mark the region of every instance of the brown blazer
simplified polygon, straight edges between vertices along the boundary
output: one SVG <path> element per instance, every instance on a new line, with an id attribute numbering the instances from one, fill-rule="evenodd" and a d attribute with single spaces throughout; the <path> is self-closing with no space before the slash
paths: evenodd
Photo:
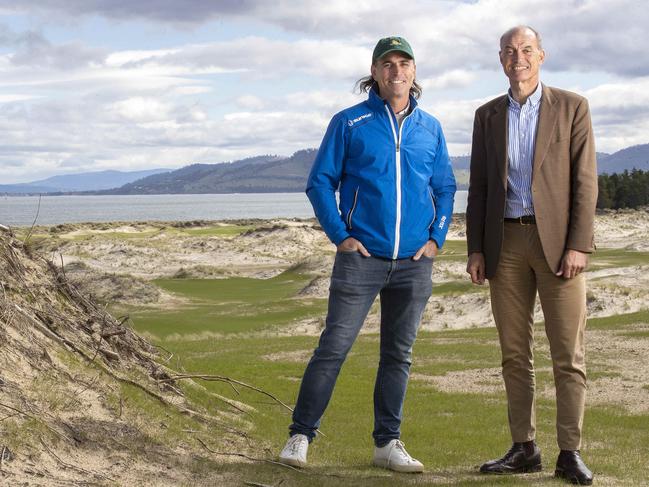
<path id="1" fill-rule="evenodd" d="M 589 253 L 594 250 L 593 228 L 597 194 L 597 175 L 594 139 L 587 100 L 577 94 L 543 85 L 533 162 L 532 195 L 538 230 L 546 259 L 551 270 L 558 271 L 563 253 L 567 248 Z M 469 191 L 466 215 L 468 253 L 483 252 L 485 259 L 485 276 L 491 279 L 496 273 L 503 237 L 503 225 L 507 188 L 508 155 L 507 150 L 507 127 L 508 97 L 503 95 L 478 108 L 475 114 L 471 158 Z"/>

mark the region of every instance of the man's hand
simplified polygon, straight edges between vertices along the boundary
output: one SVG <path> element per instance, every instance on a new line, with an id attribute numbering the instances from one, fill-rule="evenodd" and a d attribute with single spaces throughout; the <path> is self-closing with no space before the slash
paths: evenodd
<path id="1" fill-rule="evenodd" d="M 571 249 L 567 249 L 564 253 L 561 262 L 560 270 L 555 274 L 558 276 L 563 276 L 566 280 L 574 277 L 581 273 L 586 268 L 588 261 L 588 254 Z"/>
<path id="2" fill-rule="evenodd" d="M 466 271 L 471 277 L 472 283 L 480 285 L 484 284 L 485 280 L 485 265 L 484 254 L 481 252 L 474 252 L 469 255 Z"/>
<path id="3" fill-rule="evenodd" d="M 416 252 L 416 254 L 411 258 L 416 261 L 420 259 L 422 255 L 430 259 L 431 259 L 437 256 L 439 250 L 435 241 L 429 240 Z"/>
<path id="4" fill-rule="evenodd" d="M 337 250 L 343 252 L 352 252 L 357 251 L 365 257 L 370 257 L 370 254 L 360 241 L 352 237 L 349 237 L 343 241 L 337 246 Z"/>

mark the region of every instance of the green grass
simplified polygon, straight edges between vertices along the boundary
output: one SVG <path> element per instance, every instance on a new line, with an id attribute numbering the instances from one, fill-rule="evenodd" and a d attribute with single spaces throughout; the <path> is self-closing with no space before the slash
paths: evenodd
<path id="1" fill-rule="evenodd" d="M 219 333 L 246 332 L 281 325 L 320 314 L 324 311 L 326 305 L 325 300 L 309 298 L 301 299 L 293 299 L 294 295 L 309 282 L 309 277 L 288 271 L 270 279 L 237 278 L 219 279 L 162 279 L 153 281 L 163 289 L 186 299 L 188 303 L 182 307 L 169 310 L 160 309 L 154 310 L 133 308 L 128 310 L 131 317 L 141 331 L 146 331 L 162 339 L 172 335 L 200 334 L 204 332 Z"/>
<path id="2" fill-rule="evenodd" d="M 464 393 L 439 390 L 431 381 L 411 379 L 404 409 L 403 436 L 411 453 L 425 463 L 428 472 L 420 476 L 395 474 L 371 467 L 372 395 L 378 357 L 379 335 L 361 334 L 348 356 L 320 429 L 325 434 L 313 443 L 309 452 L 311 466 L 303 472 L 294 472 L 268 464 L 224 464 L 221 468 L 244 482 L 288 486 L 331 486 L 340 485 L 381 486 L 430 484 L 435 485 L 565 485 L 551 477 L 557 452 L 554 401 L 537 398 L 537 439 L 543 451 L 545 471 L 522 477 L 487 477 L 477 474 L 477 465 L 503 454 L 510 445 L 506 403 L 503 392 Z M 169 279 L 155 281 L 161 288 L 187 299 L 189 304 L 180 310 L 138 310 L 132 315 L 136 328 L 156 336 L 164 347 L 174 353 L 174 365 L 188 372 L 223 375 L 257 386 L 292 406 L 307 360 L 317 344 L 317 336 L 288 336 L 274 332 L 299 318 L 325 317 L 326 300 L 295 299 L 295 293 L 308 283 L 309 277 L 292 270 L 268 280 L 233 278 L 219 280 Z M 645 485 L 646 453 L 649 449 L 649 415 L 630 414 L 613 406 L 588 406 L 585 419 L 583 455 L 597 477 L 616 485 Z M 500 368 L 500 352 L 495 328 L 421 332 L 415 345 L 412 371 L 415 377 L 442 376 L 453 372 Z M 267 396 L 238 386 L 237 391 L 225 383 L 207 382 L 203 392 L 197 388 L 186 388 L 187 398 L 208 410 L 235 410 L 208 393 L 214 393 L 251 405 L 255 410 L 242 416 L 253 425 L 251 434 L 260 456 L 273 460 L 286 438 L 291 413 Z M 649 333 L 636 325 L 649 323 L 649 310 L 589 320 L 587 328 L 644 339 Z M 643 253 L 601 249 L 592 262 L 601 267 L 643 263 Z M 536 352 L 537 389 L 552 388 L 551 361 L 547 353 Z M 606 370 L 607 358 L 589 349 L 590 379 L 615 378 L 619 374 Z M 434 286 L 434 293 L 449 295 L 481 291 L 467 282 L 454 281 Z M 467 252 L 463 241 L 448 241 L 439 259 L 465 261 Z M 542 322 L 535 327 L 536 343 L 548 349 Z M 171 430 L 182 435 L 181 420 Z"/>
<path id="3" fill-rule="evenodd" d="M 448 239 L 444 244 L 440 252 L 436 258 L 436 260 L 447 261 L 466 261 L 467 257 L 467 249 L 465 240 L 452 240 Z"/>
<path id="4" fill-rule="evenodd" d="M 162 229 L 158 229 L 154 230 L 145 230 L 134 232 L 123 232 L 113 231 L 105 233 L 99 234 L 90 234 L 97 240 L 101 239 L 120 240 L 138 240 L 149 239 L 153 237 L 157 236 L 163 233 L 165 231 Z"/>
<path id="5" fill-rule="evenodd" d="M 287 485 L 301 485 L 305 476 L 315 485 L 338 485 L 339 478 L 327 475 L 342 475 L 355 485 L 407 485 L 423 481 L 429 475 L 452 481 L 458 477 L 467 483 L 481 483 L 485 485 L 517 485 L 518 480 L 508 477 L 484 478 L 476 475 L 476 466 L 487 459 L 502 455 L 509 445 L 504 394 L 474 394 L 441 392 L 432 385 L 416 380 L 411 381 L 404 411 L 403 436 L 410 451 L 425 463 L 428 471 L 421 479 L 376 470 L 370 467 L 372 418 L 372 391 L 378 353 L 378 336 L 362 335 L 354 346 L 344 366 L 321 428 L 326 437 L 319 438 L 310 448 L 310 458 L 314 467 L 302 475 L 255 464 L 244 471 L 247 480 L 276 485 L 280 479 Z M 278 337 L 272 338 L 232 336 L 226 339 L 165 343 L 182 361 L 182 365 L 186 371 L 226 375 L 258 386 L 290 404 L 294 401 L 306 360 L 280 359 L 296 352 L 307 355 L 317 344 L 317 337 Z M 588 407 L 585 426 L 584 456 L 596 473 L 622 479 L 625 485 L 643 485 L 644 452 L 649 448 L 649 416 L 628 416 L 616 408 Z M 441 375 L 451 371 L 499 366 L 500 357 L 493 328 L 421 334 L 415 346 L 413 374 Z M 207 383 L 207 389 L 254 406 L 256 411 L 246 417 L 254 423 L 253 435 L 261 445 L 269 445 L 269 458 L 273 458 L 285 439 L 290 417 L 288 412 L 265 396 L 240 388 L 240 396 L 225 384 Z M 532 482 L 552 485 L 551 470 L 556 453 L 553 401 L 539 400 L 537 405 L 538 421 L 538 439 L 546 459 L 546 471 L 529 477 Z M 537 374 L 538 386 L 541 389 L 552 384 L 551 372 Z M 206 407 L 211 407 L 204 398 L 194 397 Z M 431 363 L 430 358 L 442 359 Z"/>
<path id="6" fill-rule="evenodd" d="M 247 303 L 252 304 L 286 299 L 292 297 L 294 293 L 308 283 L 309 277 L 288 271 L 270 279 L 261 279 L 237 277 L 226 279 L 205 280 L 201 279 L 157 279 L 154 283 L 166 290 L 189 298 L 222 304 L 227 304 L 233 302 Z"/>
<path id="7" fill-rule="evenodd" d="M 649 252 L 634 251 L 623 249 L 598 248 L 592 255 L 589 266 L 589 270 L 596 270 L 606 268 L 625 267 L 639 265 L 647 265 L 649 262 Z"/>
<path id="8" fill-rule="evenodd" d="M 589 270 L 596 270 L 605 268 L 624 267 L 638 265 L 647 265 L 649 262 L 649 252 L 645 252 L 622 249 L 598 248 L 592 255 L 590 261 Z M 467 257 L 467 249 L 465 240 L 447 240 L 437 258 L 438 260 L 457 261 L 466 261 Z"/>
<path id="9" fill-rule="evenodd" d="M 647 265 L 649 262 L 649 252 L 645 252 L 622 249 L 598 248 L 592 255 L 590 261 L 589 270 L 596 270 L 605 268 L 624 267 L 638 265 Z M 437 258 L 441 260 L 458 261 L 466 261 L 467 257 L 467 249 L 465 240 L 447 240 Z"/>
<path id="10" fill-rule="evenodd" d="M 64 240 L 81 241 L 93 238 L 99 239 L 120 240 L 128 240 L 149 239 L 152 237 L 165 234 L 174 236 L 227 237 L 236 236 L 255 227 L 251 225 L 239 225 L 233 224 L 200 226 L 202 227 L 162 226 L 154 224 L 152 227 L 142 228 L 138 228 L 132 232 L 125 232 L 116 230 L 109 227 L 102 229 L 103 228 L 82 227 L 74 230 L 79 232 L 69 236 L 69 233 L 63 233 L 57 237 Z M 55 238 L 52 234 L 45 231 L 40 227 L 36 230 L 32 231 L 31 238 Z M 22 239 L 29 232 L 29 227 L 20 227 L 16 229 L 16 235 Z"/>
<path id="11" fill-rule="evenodd" d="M 587 329 L 608 330 L 618 330 L 626 326 L 641 323 L 649 323 L 649 310 L 643 310 L 641 311 L 617 315 L 588 319 Z"/>
<path id="12" fill-rule="evenodd" d="M 221 226 L 216 226 L 193 228 L 186 228 L 181 230 L 181 233 L 192 236 L 213 236 L 226 237 L 235 236 L 254 228 L 254 226 L 246 225 L 223 225 Z"/>
<path id="13" fill-rule="evenodd" d="M 372 445 L 371 433 L 373 424 L 372 393 L 378 358 L 379 335 L 369 334 L 358 338 L 343 368 L 321 426 L 324 435 L 312 444 L 309 455 L 312 466 L 304 472 L 294 472 L 264 464 L 224 466 L 243 481 L 274 485 L 347 485 L 374 486 L 435 484 L 474 485 L 518 485 L 522 482 L 544 485 L 564 485 L 552 478 L 553 463 L 558 453 L 555 439 L 554 402 L 543 399 L 537 401 L 538 442 L 543 450 L 546 468 L 543 472 L 523 477 L 484 477 L 477 474 L 477 466 L 486 460 L 503 454 L 510 444 L 504 393 L 471 394 L 439 391 L 431 382 L 411 380 L 404 410 L 403 437 L 411 453 L 425 463 L 428 472 L 421 476 L 408 476 L 375 469 L 370 464 Z M 262 388 L 289 404 L 293 404 L 308 357 L 317 344 L 317 337 L 238 334 L 223 324 L 215 323 L 207 329 L 227 334 L 214 338 L 178 337 L 162 344 L 175 354 L 176 364 L 188 372 L 226 375 Z M 644 485 L 645 454 L 649 449 L 649 415 L 629 415 L 614 407 L 593 406 L 586 410 L 583 455 L 597 476 L 603 475 L 625 485 Z M 413 374 L 432 376 L 457 371 L 500 367 L 500 355 L 495 328 L 421 332 L 414 348 Z M 284 302 L 298 286 L 301 277 L 289 274 L 276 277 L 274 282 L 251 283 L 246 280 L 202 281 L 159 281 L 166 289 L 215 304 L 219 299 L 255 306 L 262 322 L 267 315 L 259 306 L 259 294 L 268 292 L 268 302 Z M 236 393 L 227 383 L 204 383 L 206 390 L 252 405 L 256 410 L 243 416 L 254 425 L 251 433 L 260 448 L 266 448 L 265 458 L 273 459 L 285 440 L 291 414 L 267 396 L 242 388 Z M 618 332 L 633 332 L 633 324 L 649 322 L 649 311 L 589 321 L 590 327 Z M 233 409 L 198 390 L 188 390 L 187 396 L 205 408 Z M 551 387 L 553 378 L 550 370 L 537 372 L 538 389 Z M 151 320 L 145 329 L 160 337 L 166 325 Z M 537 368 L 551 367 L 549 357 L 536 353 Z M 594 367 L 592 378 L 613 376 L 600 368 Z M 543 326 L 536 326 L 537 342 L 545 342 Z M 589 353 L 589 360 L 594 366 L 599 362 L 596 353 Z M 324 303 L 319 308 L 315 315 L 324 313 Z M 141 329 L 141 321 L 135 320 L 136 327 Z"/>
<path id="14" fill-rule="evenodd" d="M 438 284 L 433 283 L 433 295 L 454 295 L 479 292 L 488 292 L 488 288 L 481 286 L 477 286 L 468 281 L 451 281 Z"/>

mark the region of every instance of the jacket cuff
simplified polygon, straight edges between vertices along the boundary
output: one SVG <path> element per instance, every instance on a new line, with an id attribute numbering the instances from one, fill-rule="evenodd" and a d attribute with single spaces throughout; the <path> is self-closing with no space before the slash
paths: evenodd
<path id="1" fill-rule="evenodd" d="M 434 233 L 430 234 L 429 239 L 435 241 L 439 250 L 442 248 L 445 242 L 446 238 L 446 232 L 442 233 L 444 234 L 438 233 Z"/>
<path id="2" fill-rule="evenodd" d="M 345 231 L 341 231 L 343 232 L 338 232 L 335 234 L 331 236 L 330 240 L 337 246 L 341 243 L 346 239 L 352 236 Z"/>

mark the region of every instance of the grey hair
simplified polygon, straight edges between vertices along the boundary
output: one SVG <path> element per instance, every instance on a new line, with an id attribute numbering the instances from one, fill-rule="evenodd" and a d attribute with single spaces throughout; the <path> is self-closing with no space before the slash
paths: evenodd
<path id="1" fill-rule="evenodd" d="M 529 25 L 518 25 L 509 29 L 501 36 L 500 41 L 500 45 L 501 49 L 505 40 L 515 33 L 521 31 L 528 30 L 532 32 L 535 36 L 539 49 L 542 49 L 542 41 L 540 33 Z"/>

